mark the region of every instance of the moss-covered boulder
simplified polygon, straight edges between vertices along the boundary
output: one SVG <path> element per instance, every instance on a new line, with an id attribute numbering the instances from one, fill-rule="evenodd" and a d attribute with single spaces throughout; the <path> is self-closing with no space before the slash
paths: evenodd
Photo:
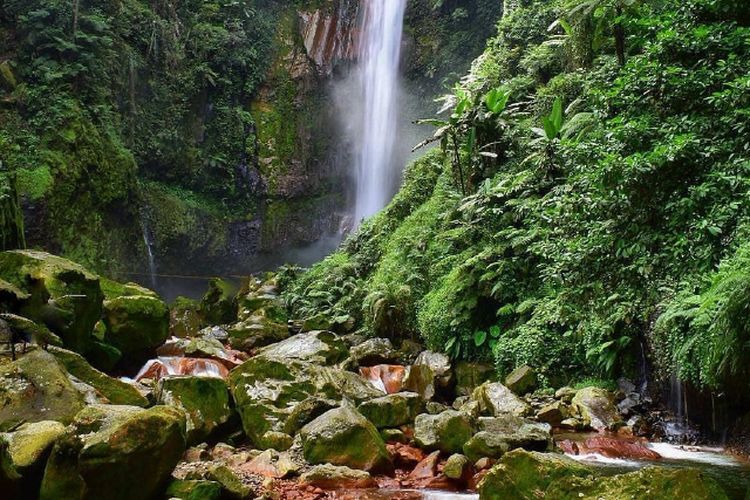
<path id="1" fill-rule="evenodd" d="M 528 500 L 544 498 L 547 490 L 551 484 L 569 477 L 585 477 L 591 473 L 591 469 L 571 459 L 559 454 L 532 452 L 521 450 L 516 450 L 508 453 L 491 469 L 478 485 L 480 500 L 500 500 L 511 499 Z"/>
<path id="2" fill-rule="evenodd" d="M 198 443 L 209 437 L 213 431 L 229 421 L 232 415 L 228 390 L 225 380 L 214 378 L 187 376 L 178 377 L 168 377 L 160 379 L 156 391 L 156 399 L 161 404 L 173 406 L 182 410 L 186 413 L 186 435 L 188 444 Z"/>
<path id="3" fill-rule="evenodd" d="M 382 396 L 382 393 L 356 374 L 297 360 L 258 355 L 245 362 L 230 373 L 229 381 L 231 393 L 242 422 L 245 432 L 255 445 L 264 448 L 270 447 L 263 436 L 269 432 L 284 432 L 299 424 L 299 416 L 295 412 L 296 406 L 311 398 L 328 401 L 341 401 L 344 397 L 357 403 Z"/>
<path id="4" fill-rule="evenodd" d="M 208 470 L 207 479 L 214 481 L 220 484 L 222 489 L 222 497 L 231 500 L 239 500 L 251 498 L 252 489 L 244 484 L 238 475 L 225 465 L 215 465 Z"/>
<path id="5" fill-rule="evenodd" d="M 396 393 L 377 398 L 364 402 L 358 406 L 358 410 L 379 429 L 400 426 L 412 422 L 422 409 L 423 403 L 421 398 L 418 394 L 409 392 Z"/>
<path id="6" fill-rule="evenodd" d="M 149 295 L 131 295 L 118 297 L 104 302 L 103 316 L 106 327 L 105 342 L 113 346 L 131 360 L 136 361 L 148 358 L 158 346 L 164 343 L 168 336 L 169 320 L 169 312 L 165 303 L 159 298 Z"/>
<path id="7" fill-rule="evenodd" d="M 484 457 L 497 459 L 509 451 L 518 448 L 535 451 L 549 451 L 552 447 L 552 438 L 549 425 L 528 420 L 508 414 L 500 417 L 480 418 L 477 423 L 480 431 L 469 439 L 463 447 L 463 451 L 472 461 L 476 461 Z"/>
<path id="8" fill-rule="evenodd" d="M 203 325 L 202 319 L 199 310 L 199 303 L 191 299 L 183 297 L 177 297 L 170 307 L 170 312 L 169 335 L 181 338 L 193 337 L 198 334 Z"/>
<path id="9" fill-rule="evenodd" d="M 327 463 L 370 471 L 386 471 L 392 468 L 390 457 L 383 441 L 374 425 L 352 407 L 347 405 L 330 410 L 303 427 L 300 432 L 305 460 L 313 464 L 320 464 Z"/>
<path id="10" fill-rule="evenodd" d="M 505 379 L 505 386 L 514 393 L 521 396 L 534 390 L 537 386 L 537 376 L 533 369 L 527 365 L 522 365 L 511 372 Z"/>
<path id="11" fill-rule="evenodd" d="M 84 396 L 71 382 L 66 371 L 53 355 L 38 348 L 13 362 L 6 362 L 0 365 L 0 425 L 0 430 L 9 429 L 23 422 L 37 422 L 47 420 L 55 420 L 66 424 L 71 422 L 73 418 L 84 406 Z"/>
<path id="12" fill-rule="evenodd" d="M 37 322 L 41 322 L 61 337 L 66 347 L 79 352 L 85 352 L 92 339 L 92 331 L 102 312 L 103 293 L 101 289 L 99 277 L 79 265 L 65 259 L 43 252 L 26 250 L 0 252 L 0 278 L 29 295 L 18 313 Z"/>
<path id="13" fill-rule="evenodd" d="M 76 353 L 68 350 L 53 347 L 49 350 L 70 374 L 94 388 L 112 404 L 145 407 L 149 405 L 148 400 L 131 384 L 109 376 L 91 366 L 83 357 Z"/>
<path id="14" fill-rule="evenodd" d="M 227 324 L 237 320 L 237 304 L 235 297 L 238 288 L 230 282 L 217 278 L 213 278 L 209 283 L 207 291 L 201 300 L 199 310 L 204 321 L 209 324 Z"/>
<path id="15" fill-rule="evenodd" d="M 377 483 L 367 471 L 354 469 L 344 466 L 336 466 L 329 464 L 324 464 L 315 466 L 300 476 L 300 484 L 304 486 L 311 486 L 329 490 L 367 488 L 378 488 Z"/>
<path id="16" fill-rule="evenodd" d="M 251 353 L 260 348 L 287 339 L 290 335 L 288 326 L 285 324 L 278 323 L 267 317 L 259 314 L 245 318 L 241 321 L 232 324 L 227 327 L 227 332 L 229 336 L 229 341 L 233 348 Z"/>
<path id="17" fill-rule="evenodd" d="M 531 410 L 530 406 L 524 401 L 514 394 L 509 388 L 498 382 L 492 383 L 485 383 L 475 389 L 471 396 L 472 400 L 477 401 L 483 414 L 494 416 L 500 416 L 506 414 L 521 416 L 527 415 Z"/>
<path id="18" fill-rule="evenodd" d="M 297 360 L 324 365 L 331 365 L 343 360 L 346 355 L 347 346 L 335 333 L 327 331 L 315 331 L 299 334 L 277 343 L 268 346 L 260 350 L 261 354 L 272 357 Z"/>
<path id="19" fill-rule="evenodd" d="M 458 480 L 466 476 L 467 470 L 470 470 L 471 464 L 469 458 L 461 454 L 452 454 L 447 460 L 443 469 L 445 476 L 451 479 Z"/>
<path id="20" fill-rule="evenodd" d="M 597 430 L 612 430 L 622 424 L 622 420 L 620 415 L 614 402 L 614 395 L 610 392 L 604 389 L 596 387 L 587 387 L 577 391 L 572 401 L 572 405 L 574 409 L 586 424 Z"/>
<path id="21" fill-rule="evenodd" d="M 221 484 L 215 481 L 205 480 L 173 480 L 166 489 L 166 498 L 176 498 L 182 500 L 219 500 L 222 495 L 222 488 Z"/>
<path id="22" fill-rule="evenodd" d="M 185 451 L 184 412 L 171 407 L 159 406 L 147 409 L 129 406 L 93 405 L 81 410 L 63 437 L 58 440 L 53 449 L 45 470 L 40 496 L 41 500 L 56 500 L 69 498 L 90 499 L 138 500 L 153 497 L 166 486 L 172 471 Z"/>
<path id="23" fill-rule="evenodd" d="M 473 417 L 463 412 L 452 410 L 448 410 L 435 415 L 427 414 L 418 415 L 415 420 L 415 430 L 414 439 L 418 446 L 427 450 L 439 450 L 445 453 L 461 453 L 465 443 L 471 438 L 475 431 L 475 423 Z"/>
<path id="24" fill-rule="evenodd" d="M 14 431 L 5 435 L 9 445 L 8 449 L 15 469 L 25 477 L 31 469 L 43 469 L 47 455 L 58 438 L 65 433 L 65 427 L 62 423 L 54 421 L 41 421 L 33 423 L 24 424 Z"/>
<path id="25" fill-rule="evenodd" d="M 384 364 L 394 364 L 399 360 L 401 356 L 399 352 L 395 350 L 390 340 L 382 338 L 373 338 L 359 344 L 351 348 L 349 352 L 349 358 L 347 361 L 347 367 L 351 369 L 355 369 L 361 366 L 372 366 Z"/>
<path id="26" fill-rule="evenodd" d="M 15 468 L 9 450 L 9 444 L 5 436 L 0 433 L 0 489 L 7 498 L 12 499 L 17 498 L 21 490 L 21 476 Z"/>

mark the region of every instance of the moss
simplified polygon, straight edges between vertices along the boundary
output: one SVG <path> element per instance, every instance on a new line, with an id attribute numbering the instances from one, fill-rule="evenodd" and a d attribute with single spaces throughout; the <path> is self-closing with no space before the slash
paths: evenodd
<path id="1" fill-rule="evenodd" d="M 46 454 L 58 438 L 64 434 L 65 430 L 65 426 L 59 422 L 51 421 L 43 421 L 34 423 L 25 424 L 10 434 L 10 442 L 9 451 L 15 467 L 23 473 L 27 469 L 36 465 L 44 465 L 39 463 L 44 458 L 46 458 Z"/>
<path id="2" fill-rule="evenodd" d="M 168 338 L 169 320 L 169 312 L 167 306 L 159 299 L 152 296 L 121 296 L 104 302 L 104 322 L 107 328 L 105 335 L 105 341 L 119 350 L 126 356 L 131 355 L 139 356 L 159 347 Z"/>
<path id="3" fill-rule="evenodd" d="M 222 493 L 222 487 L 219 482 L 206 480 L 174 480 L 167 486 L 166 494 L 170 498 L 177 498 L 183 500 L 220 500 Z"/>
<path id="4" fill-rule="evenodd" d="M 112 377 L 94 368 L 81 356 L 76 353 L 61 348 L 50 348 L 50 351 L 66 369 L 72 375 L 93 387 L 113 404 L 145 407 L 149 405 L 148 400 L 132 385 Z"/>
<path id="5" fill-rule="evenodd" d="M 32 169 L 19 169 L 17 172 L 17 183 L 19 194 L 27 197 L 31 201 L 36 201 L 44 197 L 51 189 L 54 183 L 54 179 L 48 166 L 42 166 Z"/>

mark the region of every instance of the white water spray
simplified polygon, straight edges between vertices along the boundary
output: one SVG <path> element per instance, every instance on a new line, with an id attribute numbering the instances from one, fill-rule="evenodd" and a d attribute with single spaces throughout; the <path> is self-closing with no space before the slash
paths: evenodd
<path id="1" fill-rule="evenodd" d="M 356 178 L 357 183 L 355 209 L 355 224 L 379 211 L 388 203 L 399 181 L 400 171 L 394 152 L 397 138 L 398 115 L 399 67 L 404 16 L 406 0 L 365 0 L 366 7 L 359 58 L 359 75 L 361 95 L 363 100 L 360 135 L 357 139 Z"/>
<path id="2" fill-rule="evenodd" d="M 153 242 L 149 230 L 147 219 L 144 212 L 141 215 L 141 226 L 144 244 L 147 250 L 150 278 L 150 284 L 153 290 L 157 288 L 157 281 L 156 272 L 157 272 L 154 252 L 153 249 Z"/>

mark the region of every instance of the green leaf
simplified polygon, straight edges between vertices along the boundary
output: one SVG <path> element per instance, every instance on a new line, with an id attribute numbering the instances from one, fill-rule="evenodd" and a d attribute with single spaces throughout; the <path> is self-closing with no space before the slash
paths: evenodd
<path id="1" fill-rule="evenodd" d="M 496 326 L 492 326 L 489 330 L 491 337 L 496 338 L 498 338 L 501 334 L 501 330 L 499 326 L 495 325 Z"/>
<path id="2" fill-rule="evenodd" d="M 487 332 L 483 331 L 477 331 L 474 335 L 474 342 L 477 347 L 479 347 L 484 344 L 487 338 Z"/>

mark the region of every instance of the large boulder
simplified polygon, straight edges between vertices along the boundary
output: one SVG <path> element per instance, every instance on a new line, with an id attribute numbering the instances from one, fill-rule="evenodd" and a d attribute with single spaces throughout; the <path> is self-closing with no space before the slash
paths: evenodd
<path id="1" fill-rule="evenodd" d="M 347 361 L 347 368 L 351 369 L 355 369 L 361 366 L 366 367 L 377 365 L 381 365 L 396 364 L 400 357 L 400 353 L 395 350 L 390 340 L 383 338 L 372 338 L 352 347 L 349 351 L 349 358 Z"/>
<path id="2" fill-rule="evenodd" d="M 498 417 L 480 418 L 478 422 L 480 431 L 467 441 L 462 450 L 472 461 L 476 461 L 483 457 L 492 458 L 499 458 L 509 451 L 518 448 L 536 451 L 546 451 L 552 449 L 552 438 L 549 425 L 528 420 L 508 414 Z"/>
<path id="3" fill-rule="evenodd" d="M 8 445 L 8 450 L 15 469 L 25 477 L 35 468 L 39 473 L 43 468 L 48 454 L 54 444 L 65 432 L 65 427 L 62 423 L 54 421 L 42 421 L 33 423 L 24 424 L 14 431 L 5 435 Z"/>
<path id="4" fill-rule="evenodd" d="M 536 374 L 532 368 L 527 365 L 522 365 L 511 372 L 505 379 L 505 386 L 509 388 L 514 393 L 520 396 L 535 390 L 537 386 L 537 379 Z"/>
<path id="5" fill-rule="evenodd" d="M 37 422 L 47 420 L 55 420 L 66 424 L 71 422 L 74 416 L 84 407 L 85 401 L 84 395 L 74 386 L 65 370 L 53 355 L 38 348 L 13 362 L 7 362 L 0 365 L 0 402 L 0 430 L 12 428 L 23 422 Z"/>
<path id="6" fill-rule="evenodd" d="M 315 466 L 300 476 L 300 484 L 304 486 L 311 486 L 329 490 L 367 488 L 378 488 L 377 482 L 372 478 L 368 472 L 343 466 L 336 466 L 329 464 L 324 464 Z"/>
<path id="7" fill-rule="evenodd" d="M 170 307 L 170 313 L 169 334 L 174 337 L 183 338 L 193 337 L 197 335 L 203 324 L 199 309 L 199 302 L 181 296 L 176 298 Z"/>
<path id="8" fill-rule="evenodd" d="M 530 406 L 501 383 L 496 382 L 494 383 L 485 383 L 475 389 L 471 397 L 479 403 L 481 411 L 485 414 L 493 416 L 500 416 L 506 414 L 521 416 L 527 415 L 531 410 Z"/>
<path id="9" fill-rule="evenodd" d="M 329 463 L 334 465 L 345 466 L 370 471 L 389 471 L 392 467 L 388 452 L 383 441 L 374 425 L 352 407 L 347 404 L 338 408 L 330 410 L 303 427 L 300 432 L 304 456 L 307 461 L 313 464 Z"/>
<path id="10" fill-rule="evenodd" d="M 475 423 L 473 417 L 463 412 L 452 410 L 448 410 L 435 415 L 423 414 L 418 415 L 415 420 L 415 431 L 414 440 L 421 448 L 429 450 L 439 450 L 445 453 L 462 453 L 463 446 L 472 436 L 475 431 Z"/>
<path id="11" fill-rule="evenodd" d="M 340 361 L 345 357 L 347 349 L 346 345 L 334 332 L 324 331 L 313 331 L 299 334 L 277 343 L 267 346 L 258 352 L 265 356 L 303 361 L 323 365 L 331 365 Z"/>
<path id="12" fill-rule="evenodd" d="M 13 499 L 18 497 L 22 486 L 21 481 L 22 477 L 15 468 L 9 450 L 9 444 L 6 438 L 0 433 L 0 489 L 7 498 Z"/>
<path id="13" fill-rule="evenodd" d="M 104 301 L 103 319 L 106 326 L 105 342 L 117 348 L 124 356 L 133 360 L 141 361 L 147 359 L 157 347 L 163 344 L 168 337 L 169 325 L 169 312 L 165 303 L 160 299 L 151 295 L 127 295 Z"/>
<path id="14" fill-rule="evenodd" d="M 422 399 L 417 393 L 404 392 L 402 393 L 396 393 L 367 401 L 359 405 L 358 410 L 379 429 L 397 427 L 412 422 L 422 408 Z"/>
<path id="15" fill-rule="evenodd" d="M 171 473 L 185 451 L 184 416 L 182 411 L 167 406 L 157 406 L 146 410 L 133 406 L 93 405 L 81 410 L 63 437 L 58 440 L 47 463 L 41 487 L 40 500 L 55 500 L 71 498 L 88 499 L 138 500 L 155 496 L 167 483 Z"/>
<path id="16" fill-rule="evenodd" d="M 149 405 L 148 400 L 131 384 L 109 376 L 91 366 L 83 357 L 76 353 L 68 350 L 57 348 L 50 348 L 50 352 L 54 355 L 60 364 L 64 366 L 67 372 L 95 389 L 112 404 L 145 407 Z"/>
<path id="17" fill-rule="evenodd" d="M 81 266 L 70 261 L 44 252 L 28 250 L 15 250 L 0 253 L 0 278 L 28 296 L 24 301 L 19 312 L 22 316 L 44 324 L 61 337 L 66 347 L 81 353 L 86 351 L 92 339 L 92 331 L 101 315 L 104 296 L 100 286 L 99 277 Z"/>
<path id="18" fill-rule="evenodd" d="M 176 498 L 182 500 L 220 500 L 222 493 L 222 485 L 216 481 L 202 480 L 173 480 L 166 489 L 166 498 Z"/>
<path id="19" fill-rule="evenodd" d="M 432 351 L 422 351 L 417 357 L 412 366 L 428 366 L 431 370 L 435 378 L 436 388 L 440 390 L 448 389 L 454 381 L 452 365 L 450 359 L 446 354 Z"/>
<path id="20" fill-rule="evenodd" d="M 237 318 L 237 303 L 235 299 L 235 295 L 237 291 L 237 287 L 227 281 L 217 278 L 215 278 L 209 281 L 208 289 L 201 301 L 199 309 L 202 317 L 207 324 L 229 324 Z"/>
<path id="21" fill-rule="evenodd" d="M 198 443 L 209 437 L 213 431 L 229 421 L 232 415 L 228 390 L 225 380 L 217 378 L 186 376 L 168 377 L 160 379 L 156 391 L 156 398 L 159 403 L 178 408 L 184 411 L 186 415 L 186 435 L 188 444 Z"/>
<path id="22" fill-rule="evenodd" d="M 260 348 L 287 339 L 290 335 L 288 325 L 279 323 L 261 314 L 247 317 L 238 322 L 232 324 L 227 327 L 230 342 L 233 348 L 241 350 L 245 352 L 251 353 Z"/>
<path id="23" fill-rule="evenodd" d="M 232 371 L 229 378 L 230 389 L 243 425 L 245 432 L 257 447 L 268 448 L 270 444 L 265 437 L 267 433 L 288 431 L 299 423 L 300 415 L 295 414 L 295 407 L 304 401 L 313 398 L 326 401 L 340 401 L 344 398 L 357 403 L 382 396 L 382 393 L 357 374 L 293 359 L 270 357 L 265 353 L 252 358 Z"/>
<path id="24" fill-rule="evenodd" d="M 607 390 L 596 387 L 587 387 L 577 391 L 572 401 L 572 405 L 574 409 L 586 424 L 596 430 L 613 430 L 618 426 L 622 424 L 622 420 L 615 404 L 613 394 Z"/>

